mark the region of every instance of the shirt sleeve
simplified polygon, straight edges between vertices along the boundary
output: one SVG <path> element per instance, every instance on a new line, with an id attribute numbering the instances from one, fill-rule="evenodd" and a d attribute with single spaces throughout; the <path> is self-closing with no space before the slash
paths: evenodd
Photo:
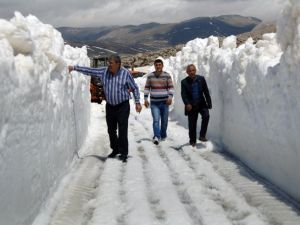
<path id="1" fill-rule="evenodd" d="M 148 74 L 144 89 L 144 100 L 147 100 L 148 98 L 148 97 L 150 90 L 150 85 L 151 87 L 150 83 L 150 79 Z"/>
<path id="2" fill-rule="evenodd" d="M 204 92 L 206 103 L 207 101 L 208 108 L 212 108 L 212 103 L 209 91 L 205 78 L 203 76 L 203 86 L 202 84 L 203 88 L 202 86 L 203 90 L 203 94 Z"/>
<path id="3" fill-rule="evenodd" d="M 136 105 L 138 103 L 140 103 L 140 97 L 139 88 L 137 84 L 135 82 L 131 74 L 128 71 L 127 76 L 127 82 L 130 88 L 131 89 L 133 90 L 133 94 L 135 101 Z"/>
<path id="4" fill-rule="evenodd" d="M 181 82 L 181 96 L 183 101 L 185 105 L 190 104 L 188 96 L 187 89 L 185 83 L 186 82 L 184 78 Z"/>
<path id="5" fill-rule="evenodd" d="M 107 69 L 106 67 L 95 68 L 85 67 L 80 66 L 76 65 L 75 67 L 74 65 L 74 70 L 81 73 L 85 75 L 96 77 L 99 77 L 101 80 L 102 78 L 105 73 Z"/>
<path id="6" fill-rule="evenodd" d="M 169 76 L 167 81 L 168 83 L 168 94 L 169 98 L 172 98 L 174 94 L 174 89 L 173 82 L 171 76 Z"/>

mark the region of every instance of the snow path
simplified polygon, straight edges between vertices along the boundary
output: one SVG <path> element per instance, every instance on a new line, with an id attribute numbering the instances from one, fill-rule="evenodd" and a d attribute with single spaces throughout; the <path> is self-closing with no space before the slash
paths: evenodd
<path id="1" fill-rule="evenodd" d="M 134 225 L 138 224 L 147 225 L 241 225 L 286 224 L 293 225 L 300 224 L 300 215 L 291 202 L 267 183 L 254 174 L 236 159 L 216 150 L 211 142 L 197 144 L 195 149 L 188 145 L 188 131 L 175 121 L 169 120 L 168 139 L 157 146 L 152 143 L 152 120 L 150 110 L 145 108 L 141 114 L 137 114 L 132 106 L 129 124 L 129 158 L 127 163 L 123 163 L 116 159 L 104 159 L 110 151 L 105 119 L 104 105 L 92 104 L 92 119 L 89 136 L 85 146 L 80 150 L 79 154 L 82 158 L 75 161 L 73 167 L 36 221 L 33 225 Z"/>

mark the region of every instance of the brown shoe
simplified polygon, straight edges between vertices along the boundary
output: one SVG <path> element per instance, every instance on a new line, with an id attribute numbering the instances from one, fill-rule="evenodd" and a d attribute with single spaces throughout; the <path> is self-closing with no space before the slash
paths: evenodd
<path id="1" fill-rule="evenodd" d="M 207 142 L 209 140 L 207 138 L 203 137 L 199 137 L 199 140 L 203 142 Z"/>

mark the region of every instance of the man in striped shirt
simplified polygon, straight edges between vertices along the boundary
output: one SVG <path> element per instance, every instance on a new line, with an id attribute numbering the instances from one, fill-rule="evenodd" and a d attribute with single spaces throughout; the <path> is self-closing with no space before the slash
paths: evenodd
<path id="1" fill-rule="evenodd" d="M 160 59 L 156 59 L 154 62 L 155 71 L 149 74 L 147 78 L 144 90 L 144 103 L 146 107 L 149 107 L 148 96 L 150 93 L 151 111 L 153 119 L 153 130 L 154 134 L 153 139 L 153 143 L 157 145 L 161 141 L 165 140 L 167 136 L 167 130 L 169 109 L 169 105 L 171 105 L 173 96 L 174 90 L 173 84 L 171 76 L 167 72 L 163 71 L 163 61 Z"/>
<path id="2" fill-rule="evenodd" d="M 121 154 L 119 158 L 124 162 L 127 162 L 128 150 L 128 121 L 130 110 L 129 99 L 131 98 L 130 93 L 132 90 L 136 106 L 136 111 L 140 112 L 142 108 L 140 102 L 139 89 L 129 71 L 121 66 L 121 61 L 120 57 L 116 55 L 111 55 L 108 60 L 108 67 L 94 68 L 75 66 L 69 66 L 69 72 L 74 70 L 90 76 L 99 77 L 102 81 L 106 98 L 106 119 L 111 149 L 112 147 L 112 153 L 107 156 L 110 158 L 115 158 L 119 154 Z M 118 130 L 118 136 L 117 133 L 117 128 Z"/>

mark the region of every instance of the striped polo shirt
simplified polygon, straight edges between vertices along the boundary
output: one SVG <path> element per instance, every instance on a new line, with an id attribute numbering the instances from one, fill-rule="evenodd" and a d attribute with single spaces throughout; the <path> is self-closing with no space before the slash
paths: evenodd
<path id="1" fill-rule="evenodd" d="M 174 93 L 174 89 L 172 79 L 169 73 L 163 71 L 161 74 L 157 75 L 153 72 L 148 75 L 147 78 L 144 90 L 144 100 L 148 99 L 148 95 L 150 94 L 150 100 L 156 102 L 161 101 L 165 101 L 169 98 L 172 98 Z"/>
<path id="2" fill-rule="evenodd" d="M 131 99 L 130 90 L 132 90 L 135 101 L 135 103 L 139 103 L 140 101 L 139 89 L 132 76 L 128 70 L 122 67 L 121 67 L 117 73 L 113 75 L 108 69 L 107 67 L 93 68 L 88 67 L 74 66 L 74 70 L 82 73 L 86 75 L 98 77 L 102 80 L 103 85 L 107 103 L 111 105 L 117 105 L 127 100 Z"/>

